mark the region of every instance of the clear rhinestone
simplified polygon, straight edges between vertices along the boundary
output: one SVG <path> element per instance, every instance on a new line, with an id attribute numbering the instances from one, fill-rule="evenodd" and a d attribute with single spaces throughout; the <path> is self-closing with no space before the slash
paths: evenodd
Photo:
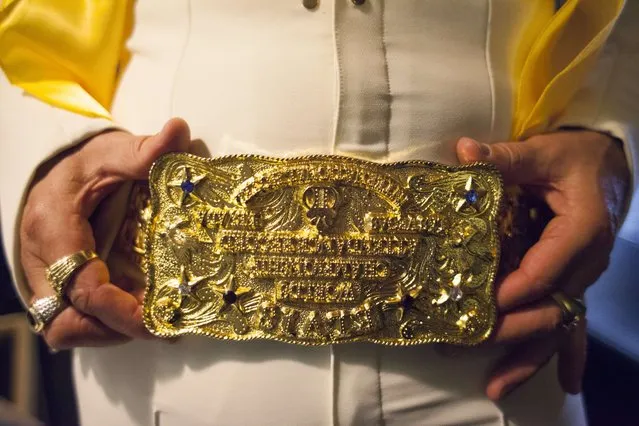
<path id="1" fill-rule="evenodd" d="M 450 291 L 450 298 L 454 301 L 456 302 L 460 300 L 463 296 L 463 291 L 458 287 L 453 287 Z"/>

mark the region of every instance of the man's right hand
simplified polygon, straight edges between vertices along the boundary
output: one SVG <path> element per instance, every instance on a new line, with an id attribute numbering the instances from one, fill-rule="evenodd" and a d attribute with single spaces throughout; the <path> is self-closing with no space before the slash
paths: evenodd
<path id="1" fill-rule="evenodd" d="M 21 253 L 22 266 L 35 299 L 55 294 L 45 275 L 46 268 L 60 258 L 81 250 L 95 250 L 94 234 L 89 219 L 101 201 L 126 181 L 147 179 L 151 164 L 164 153 L 187 150 L 190 142 L 190 133 L 187 123 L 180 119 L 171 119 L 160 132 L 153 136 L 135 136 L 122 131 L 103 132 L 54 160 L 53 164 L 41 168 L 27 197 L 20 229 Z M 76 272 L 66 289 L 69 305 L 44 328 L 43 335 L 50 347 L 58 350 L 81 346 L 100 346 L 120 343 L 133 338 L 150 338 L 142 322 L 142 300 L 144 288 L 111 282 L 106 264 L 101 260 L 92 260 Z"/>

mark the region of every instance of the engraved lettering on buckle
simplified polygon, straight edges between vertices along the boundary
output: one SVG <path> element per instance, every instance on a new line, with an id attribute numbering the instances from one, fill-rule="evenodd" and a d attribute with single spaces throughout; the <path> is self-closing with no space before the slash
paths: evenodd
<path id="1" fill-rule="evenodd" d="M 285 280 L 283 281 L 275 281 L 276 291 L 276 300 L 286 303 L 302 303 L 310 302 L 314 303 L 335 305 L 340 304 L 348 304 L 353 305 L 362 301 L 363 297 L 361 286 L 357 281 L 328 281 L 312 282 L 297 280 L 291 281 Z"/>

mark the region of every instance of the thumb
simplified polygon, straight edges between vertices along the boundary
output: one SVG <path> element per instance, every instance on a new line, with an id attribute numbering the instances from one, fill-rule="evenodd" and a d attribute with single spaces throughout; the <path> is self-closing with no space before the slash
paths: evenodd
<path id="1" fill-rule="evenodd" d="M 548 164 L 545 160 L 544 152 L 538 144 L 532 141 L 512 142 L 505 142 L 490 144 L 484 144 L 468 137 L 464 137 L 458 140 L 456 149 L 458 157 L 461 163 L 468 163 L 480 161 L 494 164 L 502 174 L 507 184 L 532 184 L 539 181 L 547 181 L 548 173 Z"/>
<path id="2" fill-rule="evenodd" d="M 136 136 L 122 132 L 114 132 L 105 135 L 92 150 L 90 162 L 101 162 L 107 176 L 112 176 L 112 183 L 130 180 L 146 180 L 150 169 L 154 161 L 164 154 L 179 151 L 186 151 L 190 143 L 190 130 L 188 125 L 183 119 L 173 118 L 167 122 L 159 133 L 151 136 Z"/>
<path id="3" fill-rule="evenodd" d="M 173 118 L 167 122 L 159 133 L 153 136 L 141 137 L 135 137 L 131 139 L 128 147 L 123 147 L 120 167 L 120 171 L 125 174 L 127 179 L 131 179 L 138 180 L 147 179 L 149 171 L 154 161 L 164 154 L 171 152 L 184 151 L 188 149 L 190 142 L 190 130 L 188 125 L 183 119 L 177 118 Z"/>

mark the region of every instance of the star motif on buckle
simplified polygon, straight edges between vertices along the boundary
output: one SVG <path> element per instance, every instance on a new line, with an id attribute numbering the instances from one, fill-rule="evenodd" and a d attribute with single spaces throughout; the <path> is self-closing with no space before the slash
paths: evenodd
<path id="1" fill-rule="evenodd" d="M 461 288 L 462 280 L 462 274 L 458 272 L 452 279 L 449 284 L 449 288 L 441 288 L 439 298 L 433 298 L 431 301 L 433 305 L 444 305 L 442 308 L 444 313 L 458 319 L 454 323 L 462 330 L 474 325 L 474 321 L 473 317 L 477 316 L 477 311 L 473 308 L 466 310 L 461 302 L 464 295 Z"/>
<path id="2" fill-rule="evenodd" d="M 456 191 L 459 198 L 456 203 L 455 211 L 459 212 L 466 207 L 475 213 L 478 211 L 478 205 L 483 197 L 486 195 L 486 190 L 478 186 L 472 176 L 469 176 L 463 188 Z"/>
<path id="3" fill-rule="evenodd" d="M 398 319 L 400 322 L 404 320 L 407 312 L 412 310 L 422 312 L 415 304 L 415 302 L 423 289 L 422 285 L 407 291 L 400 289 L 400 292 L 387 300 L 386 305 L 395 307 L 397 311 Z"/>
<path id="4" fill-rule="evenodd" d="M 235 279 L 231 279 L 229 285 L 222 287 L 213 287 L 214 292 L 221 296 L 221 303 L 217 309 L 218 316 L 224 315 L 226 321 L 229 321 L 236 333 L 240 335 L 247 333 L 250 327 L 246 315 L 258 309 L 261 299 L 261 295 L 257 294 L 251 289 L 247 287 L 237 287 L 235 283 Z"/>
<path id="5" fill-rule="evenodd" d="M 193 296 L 193 288 L 208 277 L 206 276 L 195 277 L 188 273 L 185 267 L 181 266 L 180 274 L 180 278 L 171 280 L 167 282 L 167 286 L 177 290 L 181 297 L 188 296 Z"/>
<path id="6" fill-rule="evenodd" d="M 449 301 L 457 302 L 461 300 L 463 296 L 463 292 L 460 287 L 462 279 L 462 274 L 458 272 L 453 278 L 451 282 L 451 288 L 447 289 L 441 289 L 440 295 L 438 299 L 433 299 L 433 303 L 437 305 L 441 305 Z"/>
<path id="7" fill-rule="evenodd" d="M 182 193 L 180 201 L 180 207 L 182 207 L 187 199 L 192 198 L 197 198 L 197 196 L 193 193 L 197 186 L 206 176 L 204 174 L 193 176 L 192 169 L 186 166 L 181 166 L 178 174 L 178 178 L 167 183 L 169 187 L 181 189 Z"/>
<path id="8" fill-rule="evenodd" d="M 213 287 L 213 290 L 220 295 L 223 303 L 219 306 L 218 314 L 222 314 L 234 311 L 239 314 L 243 315 L 257 308 L 258 303 L 253 303 L 256 297 L 253 297 L 254 291 L 247 287 L 237 287 L 235 284 L 235 279 L 230 279 L 230 285 L 221 288 L 219 287 Z"/>

